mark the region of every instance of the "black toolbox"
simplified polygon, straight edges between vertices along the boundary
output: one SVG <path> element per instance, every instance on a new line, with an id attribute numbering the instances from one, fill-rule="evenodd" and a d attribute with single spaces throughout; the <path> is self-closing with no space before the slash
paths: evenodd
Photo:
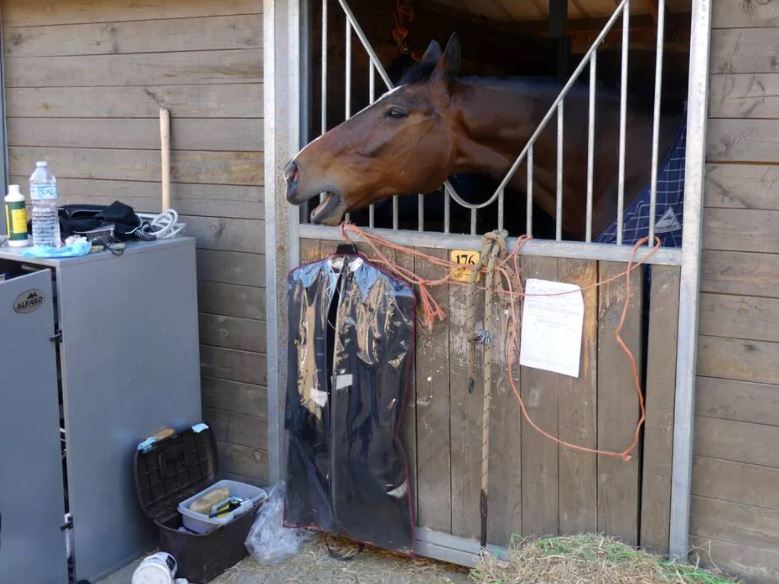
<path id="1" fill-rule="evenodd" d="M 134 470 L 137 493 L 144 513 L 154 521 L 159 530 L 160 549 L 174 556 L 178 564 L 177 577 L 186 578 L 191 584 L 206 584 L 248 555 L 244 543 L 262 502 L 230 523 L 206 534 L 197 534 L 183 528 L 181 516 L 177 509 L 179 503 L 214 484 L 217 480 L 218 466 L 215 438 L 210 428 L 204 424 L 197 424 L 191 428 L 161 440 L 149 439 L 140 445 L 134 456 Z"/>

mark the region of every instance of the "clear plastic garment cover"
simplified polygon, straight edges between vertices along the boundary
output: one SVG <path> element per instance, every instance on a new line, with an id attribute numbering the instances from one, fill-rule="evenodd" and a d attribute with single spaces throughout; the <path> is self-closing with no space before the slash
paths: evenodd
<path id="1" fill-rule="evenodd" d="M 414 520 L 408 463 L 401 440 L 401 427 L 414 355 L 415 297 L 411 287 L 357 255 L 337 255 L 293 269 L 288 278 L 289 308 L 289 368 L 285 423 L 289 437 L 285 521 L 288 525 L 316 527 L 326 532 L 406 554 L 413 554 Z"/>

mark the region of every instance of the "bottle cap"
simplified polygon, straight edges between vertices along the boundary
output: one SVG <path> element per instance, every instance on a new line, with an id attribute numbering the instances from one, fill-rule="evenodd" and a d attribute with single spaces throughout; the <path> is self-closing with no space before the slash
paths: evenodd
<path id="1" fill-rule="evenodd" d="M 21 195 L 19 185 L 11 184 L 13 185 L 9 185 L 9 189 L 8 194 L 11 195 Z"/>
<path id="2" fill-rule="evenodd" d="M 36 167 L 47 167 L 48 165 L 46 161 L 37 161 L 36 163 Z"/>

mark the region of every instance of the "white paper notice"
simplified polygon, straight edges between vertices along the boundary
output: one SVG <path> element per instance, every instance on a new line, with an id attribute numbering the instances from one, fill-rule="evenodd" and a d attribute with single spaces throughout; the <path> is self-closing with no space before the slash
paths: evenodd
<path id="1" fill-rule="evenodd" d="M 579 373 L 584 311 L 583 299 L 580 287 L 574 284 L 534 279 L 527 279 L 524 303 L 521 328 L 520 365 L 550 371 L 578 378 Z"/>

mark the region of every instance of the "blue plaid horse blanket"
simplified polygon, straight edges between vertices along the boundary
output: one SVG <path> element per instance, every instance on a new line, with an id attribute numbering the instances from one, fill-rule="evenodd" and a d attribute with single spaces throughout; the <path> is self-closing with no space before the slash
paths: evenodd
<path id="1" fill-rule="evenodd" d="M 681 247 L 684 192 L 686 141 L 686 124 L 682 124 L 672 147 L 658 170 L 655 222 L 655 233 L 664 247 Z M 648 234 L 650 211 L 650 195 L 651 185 L 647 185 L 641 193 L 623 211 L 623 244 L 632 245 Z M 616 220 L 611 226 L 593 240 L 597 243 L 615 243 L 617 238 L 617 225 Z"/>

